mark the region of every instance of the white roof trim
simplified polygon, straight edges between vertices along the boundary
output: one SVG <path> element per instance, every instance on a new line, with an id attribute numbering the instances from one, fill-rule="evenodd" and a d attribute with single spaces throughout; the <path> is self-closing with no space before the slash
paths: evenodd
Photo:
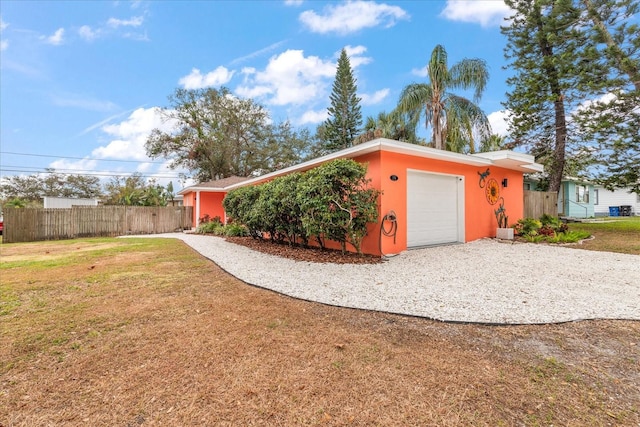
<path id="1" fill-rule="evenodd" d="M 385 151 L 463 164 L 478 166 L 495 166 L 524 172 L 543 171 L 543 165 L 536 164 L 533 156 L 507 150 L 469 155 L 452 152 L 384 138 L 380 138 L 326 155 L 306 162 L 276 171 L 221 188 L 201 187 L 195 186 L 186 188 L 180 191 L 179 194 L 186 190 L 209 192 L 221 192 L 267 180 L 290 173 L 308 170 L 320 164 L 339 158 L 351 158 L 378 151 Z"/>
<path id="2" fill-rule="evenodd" d="M 471 154 L 474 156 L 484 158 L 491 160 L 494 165 L 524 172 L 543 172 L 545 166 L 535 163 L 535 157 L 525 153 L 521 153 L 509 150 L 501 150 L 499 151 L 486 152 Z"/>
<path id="3" fill-rule="evenodd" d="M 193 186 L 186 187 L 176 193 L 176 194 L 181 195 L 187 194 L 188 193 L 200 191 L 207 192 L 226 192 L 228 187 L 203 187 L 197 185 Z"/>

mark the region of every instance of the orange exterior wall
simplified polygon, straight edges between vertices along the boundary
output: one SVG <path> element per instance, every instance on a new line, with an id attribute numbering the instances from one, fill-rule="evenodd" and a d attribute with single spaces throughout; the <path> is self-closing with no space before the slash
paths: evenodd
<path id="1" fill-rule="evenodd" d="M 208 214 L 211 220 L 217 216 L 220 217 L 221 221 L 225 224 L 226 215 L 222 203 L 225 196 L 227 192 L 200 192 L 200 218 L 202 218 Z"/>
<path id="2" fill-rule="evenodd" d="M 369 225 L 368 232 L 362 243 L 363 253 L 381 255 L 380 246 L 384 254 L 399 253 L 407 249 L 407 169 L 436 173 L 461 176 L 464 180 L 464 204 L 465 242 L 487 237 L 495 237 L 497 225 L 494 210 L 498 208 L 499 202 L 494 205 L 488 203 L 485 193 L 485 188 L 481 188 L 479 184 L 480 178 L 479 173 L 486 172 L 487 166 L 474 166 L 383 151 L 378 151 L 357 157 L 353 159 L 367 165 L 367 176 L 371 181 L 370 186 L 381 190 L 381 195 L 378 202 L 379 218 L 378 223 Z M 500 185 L 500 196 L 504 198 L 506 213 L 510 226 L 523 216 L 523 176 L 522 172 L 491 166 L 488 178 L 494 178 Z M 225 222 L 226 216 L 222 204 L 226 192 L 200 192 L 200 218 L 207 214 L 212 218 L 218 215 Z M 397 230 L 394 243 L 393 237 L 381 236 L 380 229 L 380 221 L 389 211 L 394 211 L 397 216 Z M 184 205 L 194 207 L 194 224 L 198 223 L 196 208 L 196 192 L 184 194 Z M 340 249 L 340 245 L 335 242 L 326 242 L 328 248 Z M 504 178 L 508 178 L 508 188 L 503 188 L 501 183 Z M 398 181 L 391 181 L 390 175 L 397 175 Z M 353 251 L 353 247 L 348 244 L 347 249 Z M 390 224 L 386 223 L 387 229 Z"/>
<path id="3" fill-rule="evenodd" d="M 225 222 L 226 215 L 223 207 L 222 202 L 227 192 L 190 192 L 183 195 L 183 202 L 184 206 L 193 206 L 193 223 L 196 228 L 199 224 L 199 219 L 205 217 L 207 214 L 212 219 L 218 215 L 223 222 Z M 199 216 L 198 218 L 197 202 L 198 194 L 200 198 L 200 209 Z"/>
<path id="4" fill-rule="evenodd" d="M 368 173 L 373 180 L 377 179 L 377 186 L 382 192 L 380 204 L 380 219 L 392 209 L 397 215 L 397 231 L 395 245 L 392 237 L 382 236 L 382 252 L 386 254 L 398 253 L 407 249 L 407 169 L 460 176 L 464 176 L 464 202 L 465 242 L 485 237 L 495 237 L 497 225 L 494 210 L 498 208 L 499 204 L 491 205 L 487 200 L 484 188 L 480 188 L 479 183 L 480 177 L 478 173 L 486 171 L 487 167 L 466 165 L 457 163 L 430 159 L 383 151 L 378 153 L 377 163 L 371 160 Z M 508 187 L 504 188 L 500 185 L 500 196 L 504 197 L 506 213 L 511 225 L 523 216 L 523 176 L 521 172 L 491 166 L 489 178 L 495 178 L 500 184 L 504 177 L 508 179 Z M 378 222 L 376 232 L 368 234 L 363 245 L 368 253 L 379 254 L 380 225 Z M 393 182 L 390 178 L 391 174 L 398 176 L 398 180 Z"/>

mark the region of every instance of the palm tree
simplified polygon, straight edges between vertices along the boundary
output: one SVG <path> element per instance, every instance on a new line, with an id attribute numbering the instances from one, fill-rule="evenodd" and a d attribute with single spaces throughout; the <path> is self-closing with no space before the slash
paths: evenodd
<path id="1" fill-rule="evenodd" d="M 447 58 L 447 53 L 443 46 L 437 45 L 433 51 L 427 68 L 429 81 L 425 83 L 414 83 L 407 86 L 402 91 L 397 109 L 402 113 L 419 116 L 424 113 L 426 127 L 432 130 L 432 141 L 436 149 L 446 149 L 459 152 L 475 152 L 475 140 L 483 140 L 491 134 L 491 129 L 487 117 L 474 102 L 478 102 L 489 78 L 486 62 L 480 59 L 464 59 L 448 69 Z M 450 89 L 475 89 L 473 102 L 463 97 L 451 93 Z"/>
<path id="2" fill-rule="evenodd" d="M 377 117 L 369 116 L 366 121 L 364 127 L 364 131 L 357 139 L 357 143 L 362 143 L 377 138 L 386 138 L 415 144 L 424 143 L 421 139 L 417 137 L 415 130 L 416 129 L 417 121 L 414 123 L 409 115 L 400 113 L 396 109 L 390 113 L 380 112 Z"/>

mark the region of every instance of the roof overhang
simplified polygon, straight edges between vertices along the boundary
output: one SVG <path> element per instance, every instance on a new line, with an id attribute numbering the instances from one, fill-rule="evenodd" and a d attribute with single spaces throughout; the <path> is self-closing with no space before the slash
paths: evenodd
<path id="1" fill-rule="evenodd" d="M 510 150 L 502 150 L 498 151 L 478 153 L 473 154 L 473 156 L 489 159 L 496 166 L 528 173 L 535 172 L 543 172 L 545 166 L 535 163 L 535 159 L 534 156 L 524 153 L 515 152 Z"/>
<path id="2" fill-rule="evenodd" d="M 341 158 L 353 158 L 375 152 L 382 151 L 456 163 L 475 166 L 495 166 L 523 172 L 539 172 L 543 170 L 543 165 L 537 164 L 533 156 L 506 150 L 469 155 L 463 154 L 383 138 L 379 138 L 374 140 L 338 151 L 318 158 L 260 176 L 222 188 L 202 187 L 194 186 L 183 189 L 178 194 L 197 191 L 212 192 L 226 192 L 233 189 L 270 180 L 276 177 L 296 172 L 303 172 L 324 163 Z"/>

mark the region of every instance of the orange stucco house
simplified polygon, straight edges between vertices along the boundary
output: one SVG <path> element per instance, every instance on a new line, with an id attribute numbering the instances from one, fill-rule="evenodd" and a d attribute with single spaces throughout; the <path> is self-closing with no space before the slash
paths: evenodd
<path id="1" fill-rule="evenodd" d="M 371 185 L 381 191 L 379 202 L 379 223 L 371 225 L 362 245 L 363 252 L 376 255 L 396 253 L 412 248 L 438 244 L 461 243 L 487 237 L 495 237 L 497 225 L 495 211 L 502 203 L 511 224 L 523 217 L 523 173 L 542 172 L 543 166 L 536 163 L 533 156 L 507 150 L 473 154 L 460 154 L 392 140 L 381 138 L 358 145 L 291 167 L 253 178 L 232 177 L 188 187 L 179 192 L 184 198 L 184 206 L 194 206 L 194 224 L 206 214 L 213 218 L 217 216 L 226 221 L 222 200 L 228 191 L 242 186 L 258 184 L 292 172 L 302 172 L 337 158 L 350 158 L 367 165 Z M 387 221 L 391 212 L 395 214 L 396 232 L 393 237 L 381 235 L 381 222 Z"/>

